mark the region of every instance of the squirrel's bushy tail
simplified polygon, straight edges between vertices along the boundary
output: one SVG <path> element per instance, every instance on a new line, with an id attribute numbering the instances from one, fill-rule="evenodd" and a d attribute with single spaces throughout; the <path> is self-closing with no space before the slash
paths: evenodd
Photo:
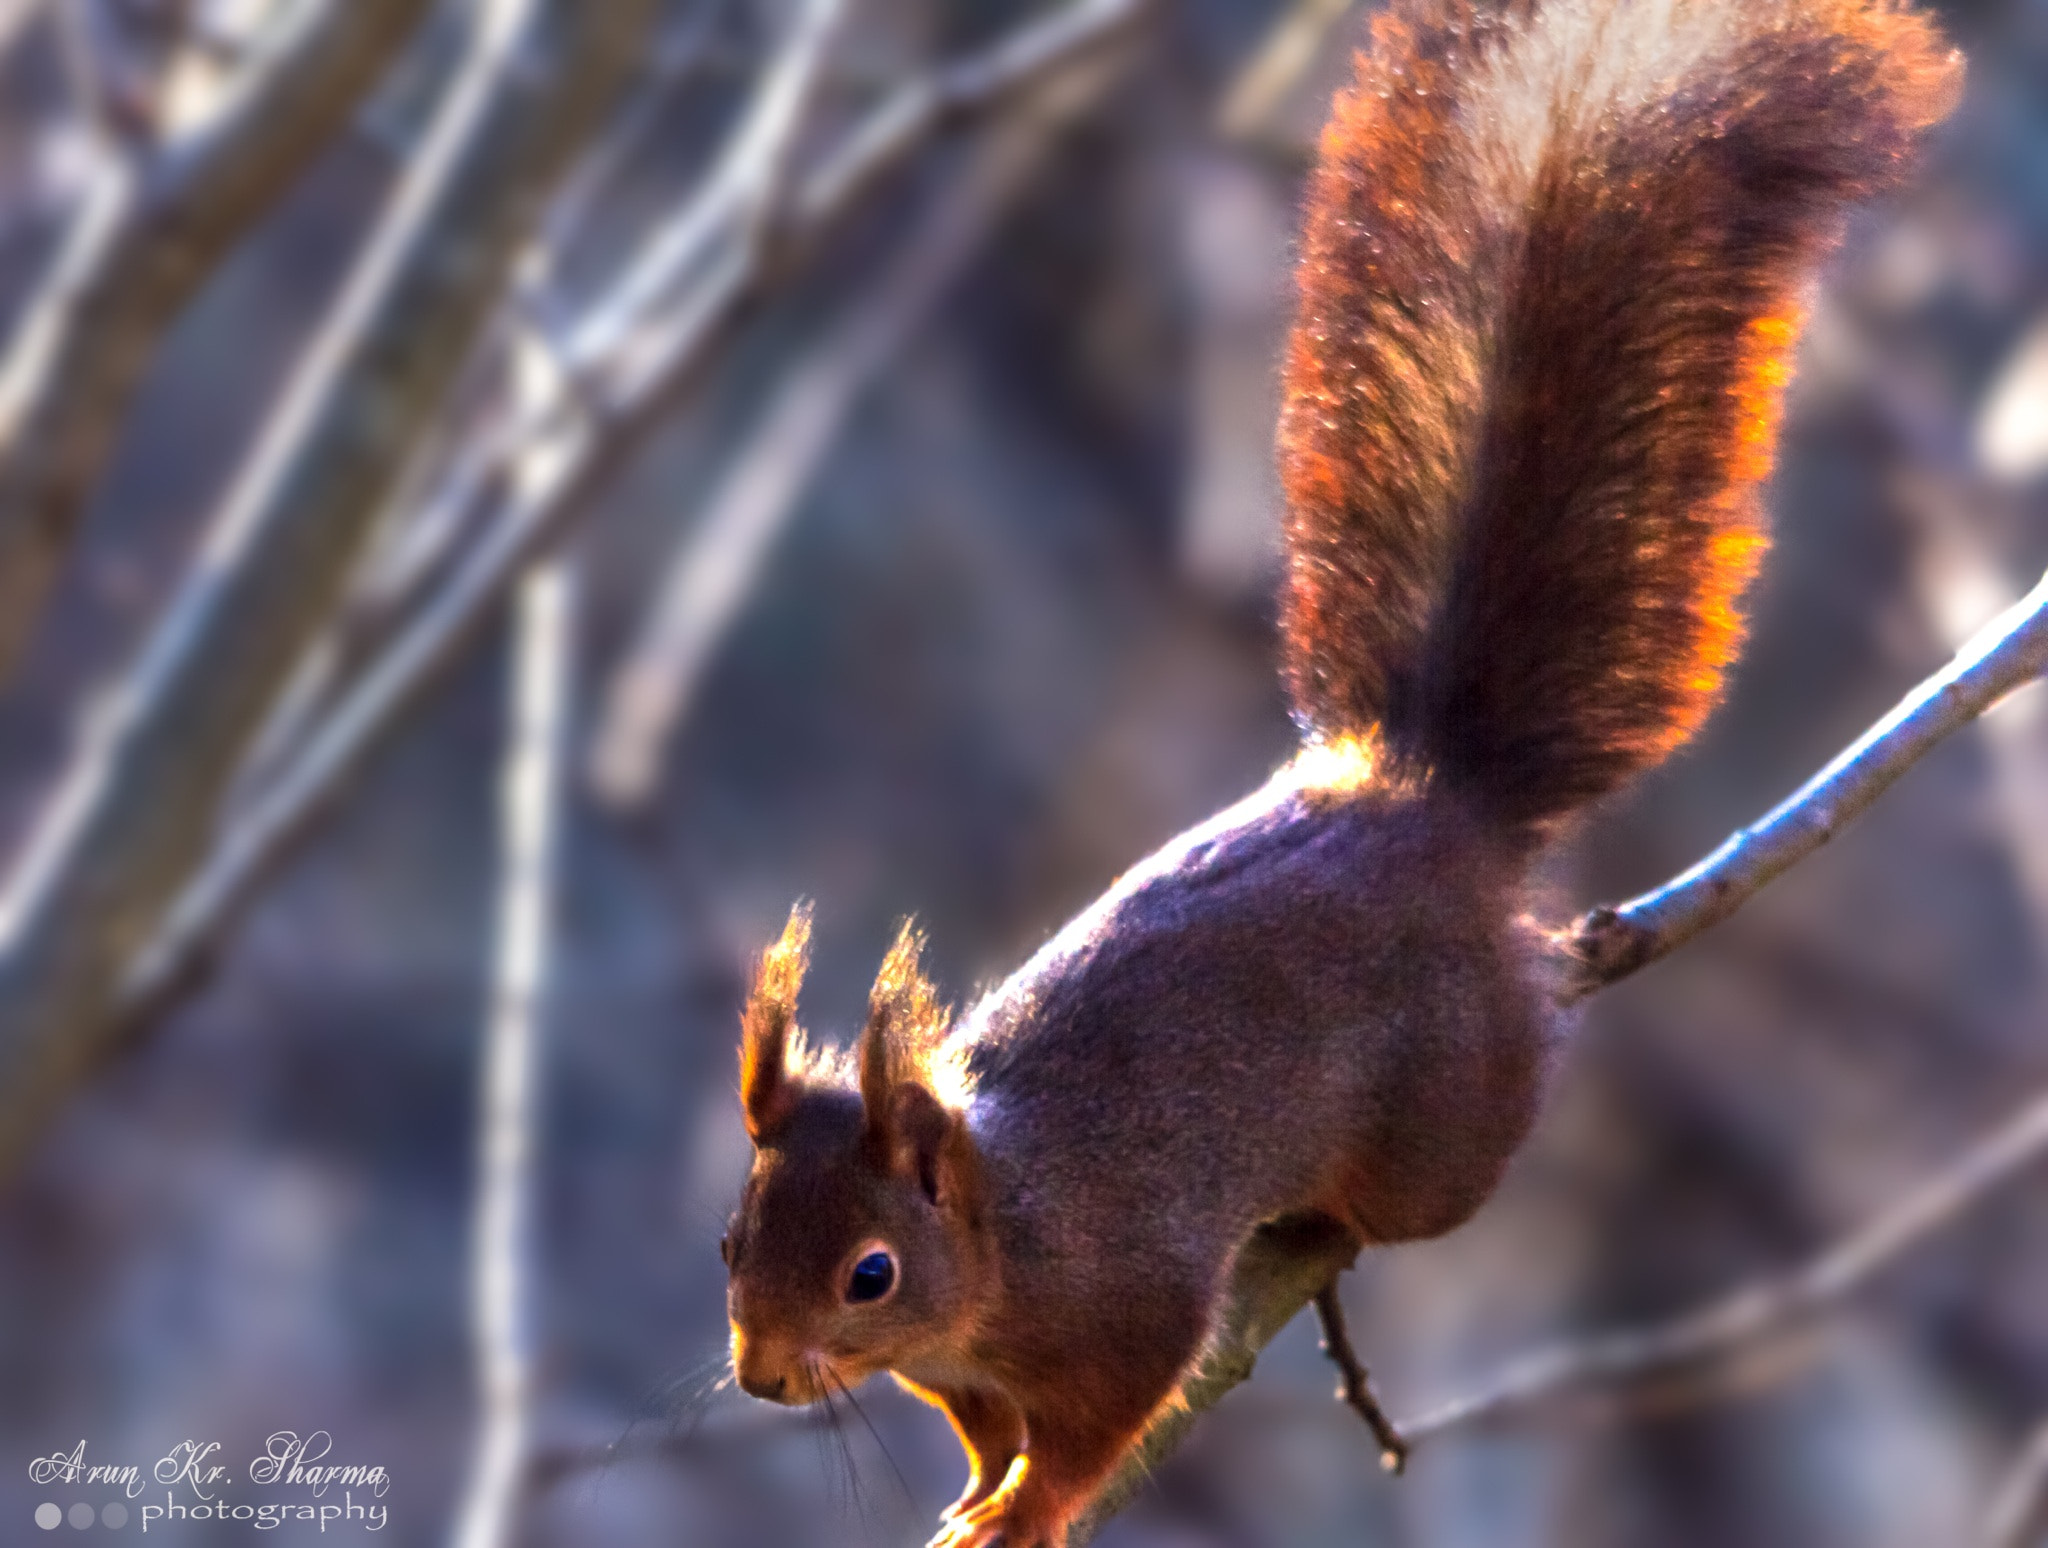
<path id="1" fill-rule="evenodd" d="M 1394 0 L 1325 134 L 1310 197 L 1279 447 L 1288 499 L 1289 578 L 1283 607 L 1296 712 L 1321 736 L 1374 736 L 1388 756 L 1474 798 L 1499 822 L 1533 824 L 1589 801 L 1684 740 L 1711 709 L 1743 631 L 1736 604 L 1764 546 L 1755 489 L 1768 472 L 1806 275 L 1848 202 L 1894 183 L 1922 133 L 1952 105 L 1961 66 L 1922 18 L 1886 0 L 1567 0 L 1484 9 L 1455 0 Z"/>

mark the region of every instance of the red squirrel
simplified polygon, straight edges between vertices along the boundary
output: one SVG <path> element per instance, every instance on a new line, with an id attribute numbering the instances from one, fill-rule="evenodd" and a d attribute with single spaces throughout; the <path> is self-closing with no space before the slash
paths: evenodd
<path id="1" fill-rule="evenodd" d="M 1146 858 L 962 1017 L 941 1010 L 908 925 L 882 965 L 858 1045 L 842 1054 L 806 1045 L 794 1019 L 810 924 L 801 907 L 762 962 L 743 1018 L 741 1096 L 755 1161 L 726 1241 L 733 1367 L 749 1394 L 803 1404 L 884 1371 L 949 1414 L 972 1468 L 933 1548 L 1055 1548 L 1175 1391 L 1215 1327 L 1235 1253 L 1261 1223 L 1307 1216 L 1361 1246 L 1437 1236 L 1473 1215 L 1530 1129 L 1558 1036 L 1534 931 L 1519 922 L 1530 862 L 1564 819 L 1687 739 L 1713 705 L 1743 632 L 1737 604 L 1766 543 L 1758 508 L 1810 272 L 1852 201 L 1894 186 L 1959 89 L 1960 63 L 1925 20 L 1891 0 L 1393 0 L 1332 113 L 1309 190 L 1278 445 L 1286 497 L 1285 672 L 1304 745 L 1266 786 Z"/>

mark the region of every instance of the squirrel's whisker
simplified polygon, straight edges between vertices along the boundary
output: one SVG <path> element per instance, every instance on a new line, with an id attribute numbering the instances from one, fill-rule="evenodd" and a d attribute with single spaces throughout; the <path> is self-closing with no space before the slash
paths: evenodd
<path id="1" fill-rule="evenodd" d="M 840 1393 L 868 1433 L 887 1464 L 907 1504 L 915 1511 L 918 1504 L 916 1496 L 885 1440 L 844 1378 L 828 1368 L 829 1377 L 837 1386 Z"/>

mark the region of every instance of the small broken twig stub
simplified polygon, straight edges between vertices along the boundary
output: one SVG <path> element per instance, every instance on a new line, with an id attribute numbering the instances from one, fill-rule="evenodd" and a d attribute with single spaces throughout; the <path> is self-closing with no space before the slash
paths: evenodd
<path id="1" fill-rule="evenodd" d="M 1335 1276 L 1318 1292 L 1313 1302 L 1323 1333 L 1323 1352 L 1339 1370 L 1340 1380 L 1337 1397 L 1366 1424 L 1381 1448 L 1380 1461 L 1384 1470 L 1397 1475 L 1405 1470 L 1410 1444 L 1383 1411 L 1372 1388 L 1368 1372 L 1352 1344 Z"/>

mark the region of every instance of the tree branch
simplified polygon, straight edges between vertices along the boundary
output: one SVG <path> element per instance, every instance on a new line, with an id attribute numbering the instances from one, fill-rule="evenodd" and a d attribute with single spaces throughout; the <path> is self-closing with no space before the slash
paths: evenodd
<path id="1" fill-rule="evenodd" d="M 572 579 L 561 561 L 550 561 L 530 572 L 517 597 L 512 702 L 500 793 L 500 877 L 491 1001 L 482 1050 L 471 1271 L 471 1329 L 476 1358 L 480 1418 L 477 1448 L 451 1539 L 457 1548 L 497 1548 L 510 1539 L 526 1466 L 535 1357 L 532 1231 L 542 1038 L 553 947 L 553 907 L 570 695 L 573 689 L 575 615 Z"/>
<path id="2" fill-rule="evenodd" d="M 1558 999 L 1568 1004 L 1645 966 L 1729 915 L 1764 885 L 1830 840 L 1849 821 L 1868 807 L 1926 752 L 2016 688 L 2038 677 L 2048 665 L 2048 576 L 2030 592 L 1979 631 L 1942 670 L 1930 677 L 1784 802 L 1675 879 L 1633 900 L 1591 910 L 1554 939 L 1569 968 Z"/>
<path id="3" fill-rule="evenodd" d="M 1556 995 L 1565 1004 L 1627 976 L 1728 915 L 1763 885 L 1825 842 L 1937 743 L 2048 666 L 2048 577 L 1978 633 L 1956 656 L 1785 802 L 1673 882 L 1627 904 L 1594 910 L 1553 938 L 1568 967 Z M 2048 1098 L 2044 1096 L 1890 1211 L 1787 1278 L 1745 1290 L 1658 1328 L 1617 1333 L 1535 1356 L 1476 1393 L 1398 1428 L 1412 1442 L 1593 1384 L 1635 1378 L 1709 1357 L 1849 1295 L 1886 1265 L 2048 1151 Z M 1260 1232 L 1236 1263 L 1221 1332 L 1170 1410 L 1118 1472 L 1076 1546 L 1129 1498 L 1202 1413 L 1250 1375 L 1259 1352 L 1356 1253 L 1355 1243 L 1314 1234 Z"/>
<path id="4" fill-rule="evenodd" d="M 0 0 L 0 56 L 5 56 L 15 45 L 24 31 L 41 17 L 50 0 Z"/>
<path id="5" fill-rule="evenodd" d="M 648 0 L 472 0 L 469 46 L 426 135 L 337 302 L 210 528 L 192 572 L 72 763 L 0 900 L 0 1175 L 11 1169 L 40 1125 L 112 1045 L 119 980 L 208 845 L 223 793 L 293 664 L 333 611 L 392 487 L 455 373 L 481 334 L 553 181 L 598 115 L 652 15 Z"/>
<path id="6" fill-rule="evenodd" d="M 1646 1327 L 1606 1332 L 1525 1357 L 1469 1395 L 1446 1404 L 1399 1426 L 1412 1443 L 1453 1430 L 1511 1418 L 1576 1392 L 1631 1383 L 1701 1364 L 1752 1344 L 1840 1304 L 1909 1252 L 2028 1169 L 2048 1158 L 2048 1095 L 2041 1096 L 1972 1145 L 1962 1156 L 1915 1187 L 1905 1198 L 1788 1274 L 1751 1283 L 1676 1318 Z"/>
<path id="7" fill-rule="evenodd" d="M 878 281 L 855 298 L 842 322 L 793 365 L 752 431 L 728 464 L 656 586 L 650 606 L 606 687 L 589 763 L 591 781 L 601 799 L 626 812 L 642 808 L 655 794 L 667 748 L 719 643 L 724 639 L 782 530 L 792 520 L 851 413 L 929 313 L 943 300 L 997 217 L 1036 169 L 1058 123 L 1042 113 L 993 131 L 909 236 Z"/>
<path id="8" fill-rule="evenodd" d="M 480 536 L 444 584 L 339 695 L 268 786 L 233 820 L 145 949 L 138 950 L 124 979 L 120 1012 L 129 1026 L 143 1026 L 191 981 L 212 942 L 454 660 L 480 635 L 515 577 L 590 508 L 594 495 L 695 373 L 747 304 L 819 248 L 839 223 L 937 130 L 963 116 L 1004 110 L 1042 90 L 1056 93 L 1096 82 L 1142 10 L 1140 0 L 1079 0 L 1070 9 L 890 97 L 827 165 L 796 188 L 789 210 L 772 223 L 773 242 L 718 267 L 672 309 L 693 321 L 666 329 L 664 350 L 632 379 L 632 393 L 608 392 L 609 418 L 593 428 L 565 401 L 557 404 L 555 426 L 522 415 L 520 433 L 499 443 L 507 462 L 476 484 L 495 504 L 467 528 Z M 575 400 L 587 415 L 590 398 Z"/>
<path id="9" fill-rule="evenodd" d="M 328 144 L 430 7 L 431 0 L 328 0 L 227 108 L 189 136 L 161 145 L 139 159 L 103 156 L 71 230 L 0 361 L 0 681 L 9 676 L 40 612 L 61 554 L 105 462 L 136 385 L 168 328 L 206 277 Z"/>
<path id="10" fill-rule="evenodd" d="M 1999 1487 L 1986 1520 L 1982 1538 L 1983 1548 L 2038 1548 L 2048 1530 L 2048 1422 L 2044 1422 L 2030 1436 Z"/>

